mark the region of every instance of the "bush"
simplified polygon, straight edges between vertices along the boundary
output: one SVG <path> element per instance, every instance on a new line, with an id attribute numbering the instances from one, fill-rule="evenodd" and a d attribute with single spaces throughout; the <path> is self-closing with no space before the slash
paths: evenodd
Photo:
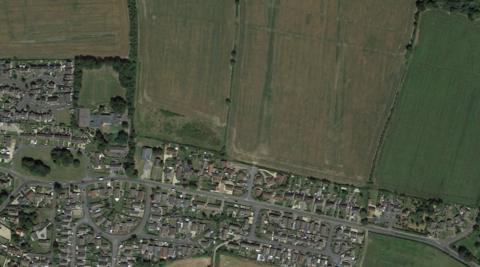
<path id="1" fill-rule="evenodd" d="M 28 170 L 32 175 L 44 177 L 50 173 L 50 167 L 44 163 L 43 162 L 42 160 L 36 159 L 29 157 L 23 157 L 21 161 L 21 163 L 22 167 Z"/>

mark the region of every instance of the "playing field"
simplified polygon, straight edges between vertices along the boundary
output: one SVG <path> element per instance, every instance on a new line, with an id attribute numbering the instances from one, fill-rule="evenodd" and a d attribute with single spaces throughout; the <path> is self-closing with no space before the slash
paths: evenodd
<path id="1" fill-rule="evenodd" d="M 223 145 L 227 111 L 227 100 L 230 83 L 230 53 L 233 47 L 235 5 L 234 1 L 214 0 L 183 0 L 179 1 L 161 0 L 140 0 L 138 9 L 140 26 L 139 51 L 140 60 L 136 112 L 136 129 L 139 136 L 164 139 L 216 149 L 220 149 Z"/>
<path id="2" fill-rule="evenodd" d="M 104 66 L 98 69 L 84 69 L 82 75 L 82 87 L 80 90 L 78 103 L 80 107 L 96 108 L 100 105 L 104 105 L 108 106 L 112 96 L 120 96 L 125 97 L 125 89 L 120 84 L 118 78 L 118 73 L 114 71 L 111 66 Z"/>
<path id="3" fill-rule="evenodd" d="M 223 253 L 220 257 L 219 263 L 219 267 L 273 267 L 273 265 L 268 264 L 260 262 L 259 262 L 245 258 L 238 257 L 227 255 L 223 255 Z"/>
<path id="4" fill-rule="evenodd" d="M 363 260 L 363 266 L 366 267 L 386 267 L 384 266 L 395 267 L 405 266 L 414 267 L 428 267 L 432 266 L 439 267 L 460 267 L 464 265 L 440 251 L 432 247 L 420 243 L 407 240 L 370 233 L 367 245 L 367 250 Z"/>
<path id="5" fill-rule="evenodd" d="M 77 55 L 116 56 L 126 57 L 128 55 L 129 43 L 128 35 L 129 29 L 127 0 L 13 0 L 0 0 L 0 57 L 37 58 L 65 58 Z"/>
<path id="6" fill-rule="evenodd" d="M 262 165 L 318 177 L 327 177 L 346 182 L 361 183 L 367 179 L 381 131 L 395 91 L 401 79 L 405 48 L 412 31 L 415 0 L 376 0 L 354 1 L 318 0 L 303 1 L 249 0 L 241 2 L 238 59 L 235 71 L 232 104 L 231 123 L 229 123 L 227 152 L 241 160 L 257 162 Z"/>
<path id="7" fill-rule="evenodd" d="M 446 200 L 475 205 L 480 195 L 480 185 L 477 180 L 480 175 L 480 165 L 478 161 L 480 154 L 480 101 L 480 45 L 480 24 L 474 23 L 461 15 L 450 15 L 441 11 L 428 11 L 421 16 L 418 42 L 409 63 L 406 80 L 401 90 L 400 97 L 392 117 L 375 175 L 375 180 L 378 185 L 385 188 L 424 197 L 441 197 Z"/>

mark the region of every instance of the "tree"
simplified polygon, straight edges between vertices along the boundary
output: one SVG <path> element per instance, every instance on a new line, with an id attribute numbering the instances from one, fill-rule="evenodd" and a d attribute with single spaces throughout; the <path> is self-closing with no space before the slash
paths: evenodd
<path id="1" fill-rule="evenodd" d="M 103 152 L 106 148 L 108 146 L 108 142 L 105 138 L 101 131 L 99 130 L 97 130 L 94 137 L 94 142 L 95 142 L 97 146 L 97 150 L 101 152 Z"/>
<path id="2" fill-rule="evenodd" d="M 50 167 L 44 163 L 43 162 L 42 160 L 36 159 L 29 157 L 23 157 L 21 161 L 21 166 L 26 169 L 32 174 L 38 176 L 43 176 L 41 177 L 48 175 L 50 172 Z"/>
<path id="3" fill-rule="evenodd" d="M 78 159 L 74 159 L 73 162 L 74 167 L 79 167 L 80 165 L 80 160 Z"/>
<path id="4" fill-rule="evenodd" d="M 74 159 L 74 157 L 70 150 L 66 148 L 64 148 L 56 147 L 52 149 L 50 154 L 52 159 L 55 164 L 64 166 L 68 166 L 72 164 Z"/>
<path id="5" fill-rule="evenodd" d="M 127 132 L 123 130 L 120 130 L 118 133 L 116 139 L 115 137 L 115 142 L 121 144 L 127 144 L 129 136 Z"/>
<path id="6" fill-rule="evenodd" d="M 119 96 L 115 96 L 110 99 L 110 104 L 111 108 L 114 113 L 118 113 L 120 114 L 124 113 L 126 108 L 127 104 L 126 100 L 123 97 Z"/>
<path id="7" fill-rule="evenodd" d="M 469 249 L 462 245 L 460 245 L 457 250 L 459 255 L 462 259 L 464 259 L 468 261 L 472 260 L 473 256 Z"/>

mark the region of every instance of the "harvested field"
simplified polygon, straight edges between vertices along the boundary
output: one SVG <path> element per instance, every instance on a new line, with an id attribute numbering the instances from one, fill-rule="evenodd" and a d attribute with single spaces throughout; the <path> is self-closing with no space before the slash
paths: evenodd
<path id="1" fill-rule="evenodd" d="M 142 137 L 156 138 L 202 146 L 208 148 L 219 149 L 223 146 L 227 112 L 226 98 L 228 97 L 230 84 L 230 53 L 233 47 L 235 24 L 234 26 L 235 10 L 234 1 L 214 0 L 181 0 L 177 1 L 161 0 L 140 0 L 139 5 L 140 39 L 139 44 L 139 82 L 136 100 L 137 105 L 136 122 L 137 133 Z"/>
<path id="2" fill-rule="evenodd" d="M 480 105 L 480 90 L 478 86 L 480 82 L 480 46 L 480 24 L 472 22 L 464 16 L 457 14 L 450 15 L 442 11 L 425 11 L 421 16 L 419 26 L 420 34 L 409 64 L 406 78 L 390 123 L 375 174 L 375 182 L 381 187 L 423 197 L 440 197 L 446 200 L 472 205 L 477 205 L 480 195 L 480 185 L 477 180 L 480 175 L 480 166 L 478 162 L 480 147 Z"/>
<path id="3" fill-rule="evenodd" d="M 379 138 L 396 88 L 400 83 L 403 67 L 405 48 L 412 31 L 415 0 L 378 0 L 356 1 L 313 0 L 307 1 L 247 0 L 241 2 L 238 52 L 232 91 L 232 106 L 228 131 L 227 152 L 234 157 L 246 161 L 251 161 L 265 166 L 314 176 L 331 178 L 341 182 L 362 183 L 367 180 Z"/>
<path id="4" fill-rule="evenodd" d="M 173 262 L 166 265 L 166 267 L 188 267 L 192 266 L 199 267 L 206 267 L 210 266 L 211 259 L 209 258 L 211 257 L 196 257 L 194 258 L 185 259 L 179 260 L 173 261 Z"/>
<path id="5" fill-rule="evenodd" d="M 123 0 L 84 0 L 80 1 L 64 0 L 30 0 L 20 1 L 0 0 L 0 57 L 37 58 L 68 58 L 76 55 L 117 56 L 127 57 L 129 46 L 129 25 L 127 1 Z"/>
<path id="6" fill-rule="evenodd" d="M 393 237 L 370 233 L 362 266 L 367 267 L 382 267 L 386 266 L 397 267 L 403 266 L 420 267 L 428 267 L 432 266 L 441 267 L 458 267 L 465 266 L 441 251 L 424 244 L 416 242 Z"/>

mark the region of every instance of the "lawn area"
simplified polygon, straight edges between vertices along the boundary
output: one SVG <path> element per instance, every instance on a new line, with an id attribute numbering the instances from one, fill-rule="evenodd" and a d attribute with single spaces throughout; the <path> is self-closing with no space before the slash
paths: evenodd
<path id="1" fill-rule="evenodd" d="M 43 177 L 38 177 L 39 179 L 50 180 L 57 180 L 61 181 L 74 180 L 78 180 L 84 178 L 86 174 L 85 158 L 76 156 L 76 153 L 72 151 L 75 157 L 80 159 L 80 164 L 77 168 L 72 165 L 68 166 L 61 166 L 54 164 L 51 158 L 50 153 L 52 146 L 25 146 L 17 150 L 12 162 L 14 169 L 20 173 L 31 176 L 28 170 L 24 169 L 21 165 L 22 158 L 26 156 L 41 160 L 47 165 L 51 168 L 51 172 L 47 176 Z"/>
<path id="2" fill-rule="evenodd" d="M 367 250 L 362 266 L 367 267 L 386 267 L 384 266 L 395 267 L 405 266 L 414 267 L 428 267 L 432 266 L 439 267 L 460 267 L 464 265 L 440 251 L 432 247 L 417 242 L 370 233 L 367 243 Z"/>
<path id="3" fill-rule="evenodd" d="M 221 253 L 218 267 L 273 267 L 273 265 L 268 264 L 245 258 L 230 255 L 222 254 Z"/>
<path id="4" fill-rule="evenodd" d="M 480 104 L 480 90 L 478 86 L 480 79 L 480 24 L 470 21 L 463 15 L 451 14 L 438 10 L 433 10 L 422 13 L 419 26 L 419 38 L 409 62 L 406 77 L 388 129 L 374 175 L 374 181 L 381 187 L 422 197 L 440 197 L 445 200 L 472 205 L 477 204 L 480 194 L 480 184 L 478 180 L 480 173 L 480 165 L 478 161 L 480 154 Z"/>
<path id="5" fill-rule="evenodd" d="M 455 243 L 456 247 L 460 246 L 464 246 L 465 247 L 470 251 L 477 262 L 480 262 L 480 247 L 474 245 L 478 240 L 480 243 L 480 229 L 478 229 L 473 231 L 473 232 L 463 239 L 462 239 Z"/>
<path id="6" fill-rule="evenodd" d="M 83 70 L 82 81 L 82 87 L 80 90 L 78 104 L 81 106 L 89 108 L 96 108 L 100 105 L 104 105 L 109 106 L 110 98 L 114 96 L 120 96 L 125 97 L 125 89 L 120 84 L 118 78 L 118 73 L 110 66 L 104 66 L 98 69 L 87 69 Z"/>
<path id="7" fill-rule="evenodd" d="M 71 121 L 71 116 L 69 108 L 67 108 L 63 109 L 54 111 L 54 119 L 57 124 L 61 124 L 62 123 L 66 125 L 70 125 Z"/>

